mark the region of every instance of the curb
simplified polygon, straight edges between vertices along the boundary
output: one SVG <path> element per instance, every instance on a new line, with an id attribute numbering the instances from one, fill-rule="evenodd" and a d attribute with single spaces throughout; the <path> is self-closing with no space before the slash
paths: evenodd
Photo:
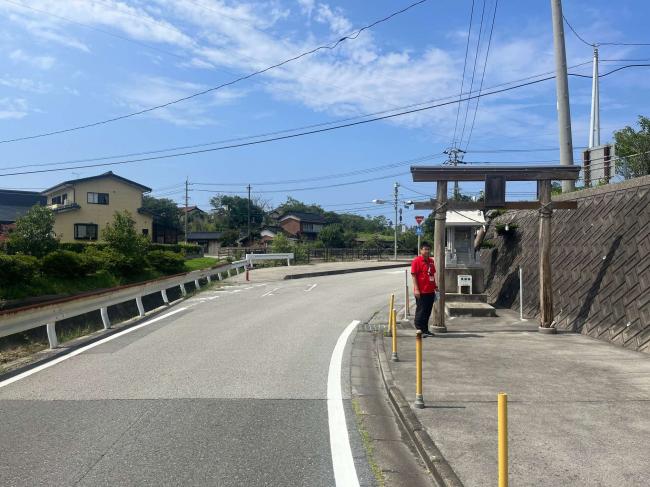
<path id="1" fill-rule="evenodd" d="M 306 278 L 325 276 L 361 272 L 406 267 L 410 264 L 407 262 L 402 262 L 404 263 L 379 266 L 374 266 L 346 269 L 313 272 L 297 274 L 291 274 L 287 275 L 282 279 L 286 280 Z"/>
<path id="2" fill-rule="evenodd" d="M 417 451 L 432 475 L 437 487 L 463 487 L 462 483 L 422 425 L 399 388 L 395 385 L 393 376 L 386 358 L 383 336 L 376 336 L 376 351 L 383 382 L 387 392 L 391 406 L 404 427 Z"/>

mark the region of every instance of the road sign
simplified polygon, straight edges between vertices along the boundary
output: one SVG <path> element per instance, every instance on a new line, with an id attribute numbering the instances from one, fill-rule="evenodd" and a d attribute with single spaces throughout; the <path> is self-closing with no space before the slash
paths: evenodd
<path id="1" fill-rule="evenodd" d="M 424 216 L 415 216 L 416 223 L 419 225 L 421 225 L 424 220 Z"/>
<path id="2" fill-rule="evenodd" d="M 415 232 L 417 236 L 422 236 L 423 234 L 423 228 L 421 226 L 417 226 L 415 229 Z"/>

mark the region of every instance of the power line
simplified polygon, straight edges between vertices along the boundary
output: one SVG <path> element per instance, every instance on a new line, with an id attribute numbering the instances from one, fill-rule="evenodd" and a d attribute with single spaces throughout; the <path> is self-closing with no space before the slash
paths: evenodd
<path id="1" fill-rule="evenodd" d="M 468 34 L 466 46 L 461 85 L 459 96 L 459 104 L 457 108 L 456 118 L 451 147 L 455 146 L 460 110 L 461 109 L 460 100 L 462 97 L 464 86 L 465 75 L 468 56 L 470 40 L 471 36 L 471 32 L 473 17 L 473 13 L 475 4 L 474 0 L 472 0 L 472 3 L 468 30 Z"/>
<path id="2" fill-rule="evenodd" d="M 577 38 L 582 42 L 587 45 L 591 47 L 604 46 L 650 46 L 650 43 L 623 42 L 589 42 L 584 39 L 574 28 L 563 14 L 564 21 Z"/>
<path id="3" fill-rule="evenodd" d="M 362 32 L 371 28 L 428 1 L 429 0 L 419 0 L 381 19 L 375 21 L 357 30 L 353 33 L 342 37 L 335 41 L 327 45 L 322 45 L 287 59 L 275 64 L 240 77 L 225 83 L 158 105 L 127 114 L 91 123 L 54 131 L 10 139 L 0 140 L 0 144 L 28 140 L 80 130 L 114 122 L 168 107 L 175 104 L 227 87 L 277 68 L 322 50 L 333 50 L 347 40 L 353 40 L 359 37 Z"/>
<path id="4" fill-rule="evenodd" d="M 441 154 L 433 154 L 393 163 L 366 168 L 348 172 L 298 179 L 279 181 L 250 183 L 256 186 L 261 186 L 287 184 L 291 184 L 314 181 L 319 181 L 325 179 L 334 179 L 375 172 L 413 164 L 430 160 L 441 155 Z M 193 184 L 204 186 L 242 186 L 242 183 L 208 183 L 202 182 Z"/>
<path id="5" fill-rule="evenodd" d="M 341 124 L 329 127 L 282 136 L 206 149 L 151 157 L 106 163 L 74 166 L 53 169 L 55 168 L 0 174 L 0 176 L 5 176 L 53 172 L 82 168 L 118 165 L 177 157 L 192 155 L 237 148 L 284 140 L 356 126 L 420 112 L 482 97 L 493 95 L 536 84 L 553 79 L 555 76 L 548 77 L 497 90 L 482 93 L 477 95 L 469 96 L 459 101 L 455 100 L 400 112 L 345 124 Z"/>
<path id="6" fill-rule="evenodd" d="M 171 147 L 163 149 L 152 150 L 105 156 L 48 163 L 40 163 L 24 164 L 0 168 L 0 170 L 15 169 L 72 164 L 131 157 L 136 157 L 180 150 L 184 150 L 255 139 L 291 133 L 293 132 L 343 123 L 395 112 L 396 110 L 409 109 L 425 105 L 455 98 L 455 95 L 433 99 L 417 103 L 371 113 L 336 120 L 275 131 L 221 140 L 190 145 Z M 489 90 L 537 78 L 552 74 L 556 71 L 549 71 L 523 78 L 493 85 L 486 89 Z M 580 67 L 591 63 L 593 61 L 587 61 L 571 66 L 570 69 Z M 468 92 L 463 95 L 471 95 L 473 92 Z"/>
<path id="7" fill-rule="evenodd" d="M 629 65 L 626 65 L 612 70 L 606 73 L 598 75 L 598 78 L 602 78 L 610 75 L 616 72 L 626 69 L 636 67 L 646 67 L 650 66 L 650 64 L 633 64 Z M 569 73 L 569 75 L 579 77 L 592 79 L 594 77 L 591 75 L 585 75 L 573 73 Z"/>
<path id="8" fill-rule="evenodd" d="M 473 66 L 471 79 L 470 86 L 470 93 L 473 89 L 474 81 L 478 59 L 480 53 L 481 37 L 482 39 L 484 18 L 486 4 L 486 0 L 483 0 L 483 5 L 481 13 L 479 28 L 479 32 L 476 45 L 476 49 Z M 467 127 L 467 121 L 469 110 L 470 104 L 469 100 L 466 105 L 464 121 L 458 146 L 461 146 L 463 141 L 466 125 Z"/>
<path id="9" fill-rule="evenodd" d="M 498 6 L 498 0 L 495 0 L 495 2 L 493 14 L 490 31 L 486 52 L 481 79 L 479 87 L 479 95 L 482 89 L 485 77 L 486 69 L 488 61 L 495 23 L 496 14 Z M 466 142 L 465 151 L 467 151 L 472 136 L 478 110 L 480 99 L 477 99 L 476 103 L 473 117 L 468 137 Z"/>

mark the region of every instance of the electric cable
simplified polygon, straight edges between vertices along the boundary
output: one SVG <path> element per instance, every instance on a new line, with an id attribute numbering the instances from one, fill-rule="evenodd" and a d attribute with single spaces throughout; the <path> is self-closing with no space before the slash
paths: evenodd
<path id="1" fill-rule="evenodd" d="M 480 52 L 480 48 L 483 31 L 484 17 L 486 4 L 486 0 L 483 0 L 481 15 L 480 20 L 478 37 L 476 45 L 476 50 L 474 58 L 472 73 L 470 84 L 470 92 L 473 91 L 474 81 L 476 73 L 476 69 L 479 56 Z M 458 146 L 461 146 L 463 142 L 465 131 L 467 125 L 467 121 L 469 110 L 471 103 L 472 102 L 468 101 L 465 108 L 465 114 L 463 124 L 459 141 Z"/>
<path id="2" fill-rule="evenodd" d="M 0 144 L 29 140 L 90 128 L 122 120 L 154 111 L 160 109 L 210 93 L 264 73 L 322 50 L 334 50 L 342 43 L 348 40 L 353 40 L 358 38 L 361 33 L 373 27 L 428 1 L 429 0 L 419 0 L 405 7 L 367 25 L 362 27 L 351 34 L 346 35 L 331 43 L 326 45 L 322 45 L 304 52 L 275 64 L 213 87 L 158 105 L 123 115 L 73 127 L 37 134 L 10 139 L 0 140 Z"/>
<path id="3" fill-rule="evenodd" d="M 152 150 L 104 156 L 47 163 L 35 163 L 4 167 L 0 169 L 1 170 L 60 165 L 73 164 L 85 162 L 93 162 L 120 158 L 133 157 L 197 148 L 242 141 L 291 133 L 297 131 L 321 127 L 348 122 L 390 113 L 403 109 L 409 109 L 425 105 L 455 98 L 455 95 L 433 99 L 392 109 L 385 110 L 336 120 L 275 131 L 203 143 Z M 552 74 L 555 71 L 548 71 L 516 80 L 500 83 L 489 87 L 488 90 L 521 82 Z M 568 67 L 571 69 L 591 64 L 591 60 Z M 471 91 L 464 94 L 471 95 Z"/>
<path id="4" fill-rule="evenodd" d="M 491 25 L 483 68 L 481 79 L 479 87 L 479 94 L 481 93 L 485 77 L 486 69 L 488 61 L 495 23 L 496 14 L 498 6 L 498 0 L 495 0 L 494 8 Z M 470 129 L 465 148 L 465 152 L 467 152 L 473 132 L 476 120 L 480 98 L 475 101 L 476 103 L 474 113 Z M 462 138 L 461 141 L 462 144 Z"/>
<path id="5" fill-rule="evenodd" d="M 464 86 L 465 75 L 468 56 L 470 40 L 471 36 L 471 32 L 475 2 L 476 1 L 472 0 L 469 24 L 467 41 L 466 45 L 465 56 L 461 81 L 461 86 L 459 96 L 459 104 L 457 108 L 456 119 L 452 142 L 451 146 L 454 147 L 456 142 L 456 137 L 458 125 L 459 116 L 460 112 L 460 100 L 462 97 Z"/>

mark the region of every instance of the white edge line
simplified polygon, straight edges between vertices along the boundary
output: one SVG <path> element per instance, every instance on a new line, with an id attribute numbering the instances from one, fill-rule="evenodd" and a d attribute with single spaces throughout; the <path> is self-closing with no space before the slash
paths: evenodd
<path id="1" fill-rule="evenodd" d="M 349 324 L 339 337 L 331 357 L 328 374 L 327 393 L 328 416 L 330 439 L 330 444 L 336 487 L 359 487 L 359 482 L 350 445 L 344 407 L 341 380 L 341 374 L 343 355 L 347 341 L 350 335 L 361 321 L 355 320 Z"/>
<path id="2" fill-rule="evenodd" d="M 305 292 L 309 292 L 315 288 L 318 284 L 316 283 L 312 285 L 307 289 L 306 288 Z"/>
<path id="3" fill-rule="evenodd" d="M 43 364 L 0 382 L 0 388 L 4 387 L 12 383 L 32 375 L 55 365 L 80 354 L 88 350 L 108 342 L 114 339 L 137 330 L 141 328 L 149 325 L 187 309 L 187 307 L 181 307 L 140 324 L 119 332 L 80 348 Z"/>

